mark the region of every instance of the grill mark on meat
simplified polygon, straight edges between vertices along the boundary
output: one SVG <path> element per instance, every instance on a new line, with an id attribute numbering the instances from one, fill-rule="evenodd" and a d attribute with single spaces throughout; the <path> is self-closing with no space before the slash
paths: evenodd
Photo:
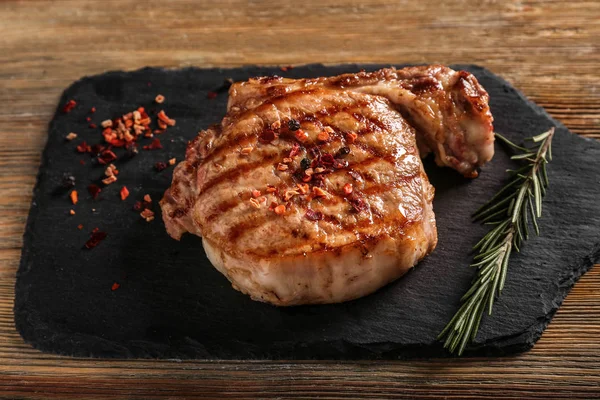
<path id="1" fill-rule="evenodd" d="M 267 154 L 269 155 L 264 155 L 263 159 L 255 162 L 251 162 L 243 164 L 239 164 L 234 168 L 228 170 L 223 173 L 216 176 L 204 184 L 198 193 L 198 196 L 204 193 L 216 185 L 226 180 L 234 180 L 238 178 L 243 174 L 251 170 L 259 167 L 263 167 L 269 164 L 272 164 L 275 159 L 280 156 L 277 154 Z"/>
<path id="2" fill-rule="evenodd" d="M 222 202 L 218 203 L 212 208 L 215 211 L 211 214 L 209 214 L 207 218 L 206 217 L 207 222 L 212 222 L 217 218 L 223 216 L 227 212 L 239 205 L 243 200 L 238 197 L 229 199 Z"/>

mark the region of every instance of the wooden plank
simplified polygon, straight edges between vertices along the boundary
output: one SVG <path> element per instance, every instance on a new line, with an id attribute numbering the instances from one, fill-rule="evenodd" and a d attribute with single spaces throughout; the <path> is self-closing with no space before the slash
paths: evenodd
<path id="1" fill-rule="evenodd" d="M 592 398 L 600 396 L 600 271 L 597 265 L 577 284 L 534 349 L 526 354 L 500 359 L 456 359 L 371 362 L 238 362 L 73 359 L 40 353 L 26 345 L 15 331 L 12 314 L 15 275 L 19 260 L 22 235 L 47 126 L 62 90 L 77 78 L 113 69 L 136 69 L 146 65 L 181 66 L 221 66 L 356 62 L 401 63 L 405 62 L 478 63 L 505 77 L 577 134 L 600 138 L 600 3 L 596 1 L 525 1 L 479 2 L 465 0 L 402 2 L 387 0 L 337 1 L 311 0 L 298 4 L 290 0 L 246 2 L 239 0 L 222 1 L 217 4 L 188 1 L 96 1 L 23 2 L 0 0 L 0 103 L 0 265 L 0 398 L 84 398 L 153 397 L 218 398 L 415 398 Z"/>

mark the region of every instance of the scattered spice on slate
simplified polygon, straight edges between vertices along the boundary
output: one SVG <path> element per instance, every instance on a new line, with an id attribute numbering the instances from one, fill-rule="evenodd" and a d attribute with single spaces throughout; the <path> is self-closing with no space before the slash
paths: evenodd
<path id="1" fill-rule="evenodd" d="M 77 134 L 73 132 L 71 132 L 67 135 L 66 135 L 65 139 L 69 141 L 73 140 L 73 139 L 77 138 Z"/>
<path id="2" fill-rule="evenodd" d="M 280 67 L 280 70 L 284 72 L 286 72 L 294 68 L 293 66 L 289 65 L 288 66 L 284 66 Z"/>
<path id="3" fill-rule="evenodd" d="M 165 100 L 165 98 L 162 94 L 158 94 L 155 98 L 155 102 L 158 104 L 162 104 Z"/>
<path id="4" fill-rule="evenodd" d="M 91 117 L 87 116 L 89 117 L 86 117 L 86 121 L 89 122 L 91 122 Z"/>
<path id="5" fill-rule="evenodd" d="M 93 107 L 90 109 L 90 113 L 95 113 L 96 111 L 96 107 Z"/>
<path id="6" fill-rule="evenodd" d="M 100 229 L 96 228 L 92 231 L 90 238 L 85 244 L 85 248 L 90 249 L 91 249 L 97 246 L 100 242 L 106 238 L 107 234 L 108 233 L 100 231 L 98 230 Z"/>
<path id="7" fill-rule="evenodd" d="M 84 224 L 80 224 L 76 227 L 80 230 L 82 230 L 84 226 L 82 225 Z"/>
<path id="8" fill-rule="evenodd" d="M 89 128 L 94 129 L 98 128 L 96 127 L 98 126 L 94 123 L 90 123 L 89 126 Z"/>
<path id="9" fill-rule="evenodd" d="M 120 191 L 120 196 L 122 201 L 124 201 L 129 195 L 130 194 L 126 186 L 123 186 Z"/>
<path id="10" fill-rule="evenodd" d="M 69 215 L 75 215 L 76 214 L 74 210 L 72 208 L 69 213 L 71 214 Z"/>
<path id="11" fill-rule="evenodd" d="M 176 158 L 171 158 L 170 160 L 169 158 L 168 164 L 171 166 L 175 165 L 176 161 Z"/>
<path id="12" fill-rule="evenodd" d="M 166 163 L 164 162 L 157 162 L 154 166 L 155 169 L 159 172 L 160 172 L 167 168 L 168 167 Z"/>
<path id="13" fill-rule="evenodd" d="M 207 98 L 210 99 L 215 99 L 217 97 L 218 93 L 214 91 L 209 91 L 207 94 Z"/>
<path id="14" fill-rule="evenodd" d="M 117 291 L 115 290 L 119 289 L 120 285 L 119 283 L 115 282 L 114 282 L 111 287 L 111 291 Z"/>
<path id="15" fill-rule="evenodd" d="M 94 184 L 90 184 L 88 187 L 88 191 L 94 200 L 95 199 L 96 199 L 100 193 L 101 192 L 101 188 L 98 185 Z"/>
<path id="16" fill-rule="evenodd" d="M 140 213 L 140 216 L 146 220 L 146 222 L 151 222 L 153 219 L 154 221 L 154 212 L 151 210 L 147 208 Z"/>
<path id="17" fill-rule="evenodd" d="M 77 104 L 75 100 L 69 100 L 63 107 L 62 111 L 64 112 L 62 113 L 69 113 L 76 105 Z"/>
<path id="18" fill-rule="evenodd" d="M 70 198 L 73 205 L 77 204 L 78 200 L 78 192 L 76 190 L 72 190 L 70 194 Z"/>
<path id="19" fill-rule="evenodd" d="M 77 152 L 82 153 L 92 152 L 91 151 L 91 146 L 88 145 L 86 141 L 83 141 L 78 145 L 76 147 Z"/>
<path id="20" fill-rule="evenodd" d="M 155 138 L 157 139 L 153 139 L 151 143 L 148 145 L 143 146 L 143 149 L 146 150 L 153 150 L 162 149 L 163 147 L 160 140 L 160 139 Z"/>

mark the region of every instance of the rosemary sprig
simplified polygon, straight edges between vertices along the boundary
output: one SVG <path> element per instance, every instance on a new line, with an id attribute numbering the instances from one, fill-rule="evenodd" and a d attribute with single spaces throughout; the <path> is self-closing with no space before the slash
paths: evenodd
<path id="1" fill-rule="evenodd" d="M 506 170 L 509 174 L 508 183 L 499 191 L 473 215 L 474 220 L 494 227 L 473 247 L 479 253 L 474 257 L 472 266 L 477 268 L 477 273 L 470 288 L 461 299 L 461 307 L 439 335 L 437 340 L 444 340 L 444 347 L 461 355 L 469 342 L 473 341 L 478 331 L 485 309 L 491 315 L 494 301 L 503 289 L 507 274 L 509 260 L 513 249 L 518 252 L 524 240 L 528 239 L 530 222 L 539 236 L 537 218 L 541 217 L 542 201 L 549 183 L 545 165 L 551 160 L 551 144 L 554 133 L 554 127 L 546 132 L 528 139 L 534 143 L 531 147 L 518 146 L 499 134 L 495 134 L 496 138 L 508 145 L 517 152 L 511 159 L 522 161 L 524 165 L 516 170 Z"/>

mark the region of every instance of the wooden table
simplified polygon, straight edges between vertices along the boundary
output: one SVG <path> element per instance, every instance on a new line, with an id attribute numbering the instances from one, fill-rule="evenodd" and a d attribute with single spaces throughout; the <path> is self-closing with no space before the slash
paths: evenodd
<path id="1" fill-rule="evenodd" d="M 600 396 L 600 270 L 597 265 L 577 284 L 534 349 L 519 356 L 491 359 L 453 359 L 395 362 L 236 362 L 73 359 L 40 353 L 24 343 L 15 330 L 12 313 L 15 275 L 19 263 L 21 240 L 48 124 L 62 89 L 79 77 L 114 69 L 133 69 L 145 66 L 237 66 L 245 64 L 282 64 L 362 62 L 395 63 L 478 63 L 503 76 L 579 135 L 600 138 L 600 1 L 420 1 L 370 0 L 339 2 L 323 0 L 294 1 L 220 1 L 219 5 L 190 1 L 56 1 L 0 1 L 0 179 L 0 395 L 9 398 L 152 398 L 160 396 L 231 398 L 395 398 L 592 398 Z"/>

